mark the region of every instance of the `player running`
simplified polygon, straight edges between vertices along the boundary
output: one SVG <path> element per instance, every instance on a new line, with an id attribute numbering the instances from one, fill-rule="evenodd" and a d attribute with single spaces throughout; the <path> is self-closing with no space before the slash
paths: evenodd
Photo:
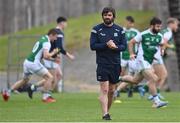
<path id="1" fill-rule="evenodd" d="M 121 53 L 121 66 L 122 70 L 121 72 L 121 76 L 125 76 L 123 75 L 127 74 L 127 70 L 128 72 L 128 74 L 132 75 L 134 73 L 132 69 L 132 64 L 133 64 L 132 62 L 134 61 L 130 60 L 130 55 L 128 49 L 127 49 Z M 128 42 L 138 34 L 139 32 L 138 30 L 134 28 L 134 24 L 135 22 L 133 17 L 131 16 L 127 16 L 126 19 L 126 27 L 124 28 L 126 37 L 128 41 Z M 115 93 L 114 97 L 116 98 L 120 96 L 120 90 L 121 90 L 125 88 L 130 84 L 126 83 L 120 83 L 117 88 L 115 92 Z M 132 95 L 132 88 L 131 85 L 128 91 L 128 97 L 131 97 Z M 134 52 L 137 52 L 137 44 L 134 48 Z M 115 100 L 115 102 L 119 103 L 122 101 L 118 100 Z M 131 64 L 131 68 L 130 66 Z"/>
<path id="2" fill-rule="evenodd" d="M 141 82 L 144 78 L 148 81 L 149 90 L 150 92 L 153 96 L 153 106 L 157 108 L 159 108 L 167 105 L 167 102 L 164 102 L 160 100 L 157 94 L 156 85 L 158 78 L 156 74 L 154 72 L 152 67 L 152 63 L 155 55 L 158 50 L 159 47 L 161 47 L 163 51 L 164 47 L 163 46 L 163 39 L 162 34 L 159 33 L 161 29 L 162 23 L 160 19 L 155 17 L 150 21 L 150 27 L 149 29 L 144 31 L 138 35 L 130 41 L 128 47 L 129 47 L 130 57 L 133 61 L 136 58 L 137 73 L 133 77 L 128 75 L 121 77 L 120 78 L 121 81 L 125 81 L 131 83 L 137 84 Z M 134 45 L 137 43 L 139 43 L 138 52 L 136 57 L 136 54 L 134 52 Z"/>
<path id="3" fill-rule="evenodd" d="M 64 35 L 63 31 L 67 26 L 67 19 L 64 17 L 58 17 L 56 21 L 57 23 L 56 32 L 57 30 L 58 35 L 57 40 L 56 40 L 53 42 L 51 42 L 51 47 L 50 52 L 57 48 L 59 49 L 59 52 L 51 57 L 53 57 L 54 58 L 58 60 L 54 61 L 46 59 L 43 60 L 44 64 L 44 65 L 50 72 L 54 77 L 54 79 L 51 86 L 51 91 L 55 90 L 57 88 L 57 84 L 62 78 L 62 71 L 60 67 L 60 53 L 61 53 L 69 58 L 69 59 L 74 60 L 75 57 L 73 55 L 66 51 L 63 45 L 64 39 Z M 45 80 L 40 81 L 36 84 L 31 85 L 30 89 L 32 89 L 28 91 L 30 99 L 31 97 L 32 99 L 33 93 L 38 87 L 44 86 L 43 85 L 44 81 Z"/>
<path id="4" fill-rule="evenodd" d="M 160 48 L 156 54 L 155 53 L 155 58 L 153 62 L 153 67 L 155 71 L 156 74 L 159 78 L 157 85 L 157 91 L 159 92 L 158 95 L 161 99 L 165 99 L 164 98 L 160 93 L 160 90 L 163 88 L 165 80 L 166 80 L 167 76 L 167 70 L 164 64 L 163 60 L 160 50 Z M 179 21 L 175 18 L 168 18 L 167 21 L 167 28 L 166 28 L 161 31 L 161 33 L 163 36 L 166 46 L 167 49 L 173 49 L 175 48 L 173 38 L 173 32 L 176 32 L 178 28 Z M 151 100 L 152 99 L 152 95 L 151 95 L 147 98 Z"/>
<path id="5" fill-rule="evenodd" d="M 25 84 L 29 82 L 31 75 L 35 74 L 41 77 L 45 80 L 43 84 L 44 84 L 44 87 L 42 101 L 49 103 L 57 101 L 51 96 L 50 91 L 51 84 L 53 80 L 53 76 L 52 75 L 41 63 L 42 58 L 51 60 L 56 61 L 56 59 L 51 57 L 59 52 L 58 49 L 54 49 L 53 51 L 49 53 L 50 48 L 51 46 L 50 42 L 54 42 L 54 40 L 57 40 L 57 36 L 58 36 L 56 29 L 50 29 L 47 35 L 41 37 L 35 44 L 30 54 L 25 60 L 23 64 L 23 79 L 18 81 L 12 85 L 10 89 L 8 90 L 4 90 L 2 93 L 3 98 L 6 102 L 7 101 L 10 95 L 10 93 L 16 90 L 21 87 Z"/>
<path id="6" fill-rule="evenodd" d="M 55 58 L 59 59 L 59 62 L 52 61 L 50 60 L 46 60 L 45 58 L 44 63 L 45 67 L 49 69 L 53 74 L 54 72 L 54 79 L 53 83 L 54 82 L 52 86 L 52 90 L 53 90 L 57 87 L 57 83 L 62 79 L 62 71 L 60 67 L 60 53 L 61 53 L 71 60 L 74 60 L 75 57 L 71 54 L 65 50 L 63 43 L 64 43 L 64 32 L 63 32 L 64 30 L 67 26 L 67 19 L 64 17 L 58 17 L 56 21 L 57 23 L 56 31 L 58 32 L 58 36 L 57 40 L 51 43 L 51 47 L 50 51 L 52 51 L 57 48 L 59 49 L 59 53 L 53 56 L 53 58 Z"/>

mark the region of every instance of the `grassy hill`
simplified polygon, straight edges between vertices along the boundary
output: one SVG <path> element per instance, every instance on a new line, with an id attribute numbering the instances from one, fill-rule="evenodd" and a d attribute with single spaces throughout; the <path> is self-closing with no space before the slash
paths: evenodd
<path id="1" fill-rule="evenodd" d="M 86 46 L 88 46 L 89 42 L 89 37 L 91 28 L 98 23 L 102 22 L 100 13 L 99 15 L 97 12 L 96 14 L 92 14 L 75 18 L 70 18 L 68 22 L 68 27 L 65 31 L 66 39 L 66 47 L 69 49 L 73 48 L 74 49 L 80 48 Z M 117 14 L 116 23 L 118 23 L 123 26 L 125 16 L 129 15 L 133 16 L 136 20 L 136 27 L 141 30 L 146 29 L 149 23 L 149 19 L 155 14 L 151 11 L 119 11 Z M 8 41 L 8 36 L 10 35 L 0 36 L 0 71 L 5 70 L 7 61 L 7 57 Z M 49 29 L 56 26 L 56 24 L 55 23 L 51 23 L 49 24 L 44 26 L 34 27 L 32 29 L 28 30 L 23 30 L 15 33 L 12 35 L 42 35 L 46 33 Z M 26 49 L 26 47 L 23 48 Z"/>

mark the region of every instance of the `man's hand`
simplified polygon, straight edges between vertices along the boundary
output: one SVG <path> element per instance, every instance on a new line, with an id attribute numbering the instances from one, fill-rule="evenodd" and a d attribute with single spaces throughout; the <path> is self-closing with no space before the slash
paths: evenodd
<path id="1" fill-rule="evenodd" d="M 130 58 L 131 60 L 135 60 L 136 55 L 134 54 L 130 54 Z"/>
<path id="2" fill-rule="evenodd" d="M 67 54 L 67 56 L 70 60 L 74 60 L 75 58 L 75 56 L 67 52 L 66 56 Z"/>
<path id="3" fill-rule="evenodd" d="M 171 49 L 175 49 L 175 45 L 173 44 L 169 44 L 169 48 Z"/>
<path id="4" fill-rule="evenodd" d="M 114 42 L 112 41 L 114 40 L 110 40 L 106 43 L 107 45 L 110 49 L 114 49 L 118 48 Z"/>
<path id="5" fill-rule="evenodd" d="M 59 51 L 59 49 L 58 48 L 54 49 L 52 52 L 48 53 L 50 52 L 46 49 L 44 49 L 43 53 L 43 57 L 46 59 L 51 59 L 53 55 L 57 54 Z"/>
<path id="6" fill-rule="evenodd" d="M 57 49 L 56 47 L 52 52 L 53 54 L 57 54 L 59 51 L 58 47 Z"/>

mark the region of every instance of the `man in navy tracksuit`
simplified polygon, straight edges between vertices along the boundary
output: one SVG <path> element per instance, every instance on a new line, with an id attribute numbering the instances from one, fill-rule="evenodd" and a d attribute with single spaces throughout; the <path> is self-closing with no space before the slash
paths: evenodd
<path id="1" fill-rule="evenodd" d="M 115 89 L 115 85 L 118 83 L 119 77 L 121 71 L 120 60 L 120 52 L 125 50 L 127 46 L 127 41 L 125 37 L 125 33 L 121 27 L 113 23 L 115 18 L 115 11 L 113 8 L 109 7 L 105 7 L 102 12 L 102 15 L 103 23 L 99 24 L 92 29 L 91 34 L 90 41 L 90 45 L 91 49 L 96 51 L 97 75 L 97 79 L 100 83 L 100 95 L 99 99 L 102 107 L 103 119 L 106 120 L 111 120 L 111 118 L 109 114 L 109 110 L 111 106 L 113 99 L 113 94 Z"/>

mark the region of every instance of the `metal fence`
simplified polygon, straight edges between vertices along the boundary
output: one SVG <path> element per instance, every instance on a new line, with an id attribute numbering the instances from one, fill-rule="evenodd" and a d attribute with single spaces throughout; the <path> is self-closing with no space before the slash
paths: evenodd
<path id="1" fill-rule="evenodd" d="M 33 46 L 35 43 L 40 37 L 40 35 L 12 35 L 14 36 L 9 36 L 8 41 L 8 46 L 7 69 L 7 88 L 8 88 L 15 82 L 22 78 L 23 68 L 23 63 L 25 59 L 31 51 Z M 31 78 L 30 82 L 33 83 L 37 82 L 38 81 L 43 78 L 41 78 L 33 75 Z M 59 91 L 63 91 L 63 81 L 60 81 L 58 88 Z M 63 61 L 61 64 L 61 68 L 63 69 Z"/>

